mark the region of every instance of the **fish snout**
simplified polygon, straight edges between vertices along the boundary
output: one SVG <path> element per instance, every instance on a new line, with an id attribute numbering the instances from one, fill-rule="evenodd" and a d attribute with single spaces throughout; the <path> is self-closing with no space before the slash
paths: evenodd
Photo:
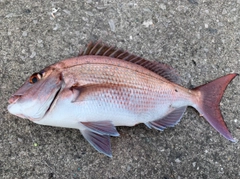
<path id="1" fill-rule="evenodd" d="M 21 95 L 12 95 L 10 99 L 8 100 L 9 106 L 8 104 L 7 108 L 9 112 L 10 113 L 17 116 L 21 118 L 26 118 L 22 113 L 21 115 L 21 111 L 19 107 L 19 104 L 17 104 L 17 101 L 20 99 Z"/>

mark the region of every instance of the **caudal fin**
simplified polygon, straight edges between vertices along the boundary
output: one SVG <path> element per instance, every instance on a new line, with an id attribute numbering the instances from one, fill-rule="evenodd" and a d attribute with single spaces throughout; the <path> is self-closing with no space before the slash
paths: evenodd
<path id="1" fill-rule="evenodd" d="M 213 127 L 228 140 L 235 142 L 225 123 L 221 113 L 219 105 L 220 105 L 220 102 L 225 90 L 228 85 L 238 74 L 234 73 L 235 74 L 229 74 L 225 76 L 221 77 L 206 84 L 195 88 L 194 91 L 200 92 L 201 99 L 200 100 L 197 107 L 196 108 L 199 112 L 201 116 L 203 116 L 211 125 Z"/>

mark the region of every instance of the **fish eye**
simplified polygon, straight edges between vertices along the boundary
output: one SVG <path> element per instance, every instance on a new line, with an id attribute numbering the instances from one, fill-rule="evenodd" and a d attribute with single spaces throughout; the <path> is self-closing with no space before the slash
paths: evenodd
<path id="1" fill-rule="evenodd" d="M 30 77 L 29 81 L 32 85 L 33 84 L 39 81 L 39 79 L 40 81 L 42 77 L 42 73 L 35 73 Z"/>

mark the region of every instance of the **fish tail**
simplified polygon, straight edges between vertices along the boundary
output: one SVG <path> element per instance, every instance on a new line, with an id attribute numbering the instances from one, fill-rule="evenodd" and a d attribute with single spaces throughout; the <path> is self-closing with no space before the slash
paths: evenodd
<path id="1" fill-rule="evenodd" d="M 227 75 L 214 80 L 204 85 L 202 85 L 193 89 L 193 90 L 199 94 L 200 94 L 200 98 L 198 100 L 196 108 L 200 114 L 202 116 L 208 121 L 213 128 L 214 128 L 227 139 L 233 142 L 236 142 L 233 138 L 227 127 L 226 123 L 225 123 L 222 115 L 220 109 L 220 102 L 225 90 L 228 85 L 238 74 L 234 73 L 235 74 L 229 74 Z"/>

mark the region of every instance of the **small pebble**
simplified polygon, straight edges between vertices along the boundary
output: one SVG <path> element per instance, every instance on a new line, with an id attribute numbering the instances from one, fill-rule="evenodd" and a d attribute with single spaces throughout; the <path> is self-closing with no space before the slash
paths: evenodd
<path id="1" fill-rule="evenodd" d="M 111 19 L 108 21 L 111 31 L 115 32 L 115 24 L 113 19 Z"/>
<path id="2" fill-rule="evenodd" d="M 25 31 L 23 31 L 22 35 L 26 37 L 27 36 L 27 32 Z"/>
<path id="3" fill-rule="evenodd" d="M 30 54 L 30 58 L 34 58 L 36 56 L 36 52 L 33 51 L 31 55 Z"/>
<path id="4" fill-rule="evenodd" d="M 148 26 L 153 25 L 153 21 L 150 19 L 151 20 L 144 21 L 143 24 L 145 27 L 150 27 Z"/>
<path id="5" fill-rule="evenodd" d="M 181 161 L 181 160 L 177 158 L 175 161 L 176 163 L 180 163 Z"/>
<path id="6" fill-rule="evenodd" d="M 164 4 L 160 4 L 160 8 L 163 10 L 166 10 L 166 5 Z"/>

